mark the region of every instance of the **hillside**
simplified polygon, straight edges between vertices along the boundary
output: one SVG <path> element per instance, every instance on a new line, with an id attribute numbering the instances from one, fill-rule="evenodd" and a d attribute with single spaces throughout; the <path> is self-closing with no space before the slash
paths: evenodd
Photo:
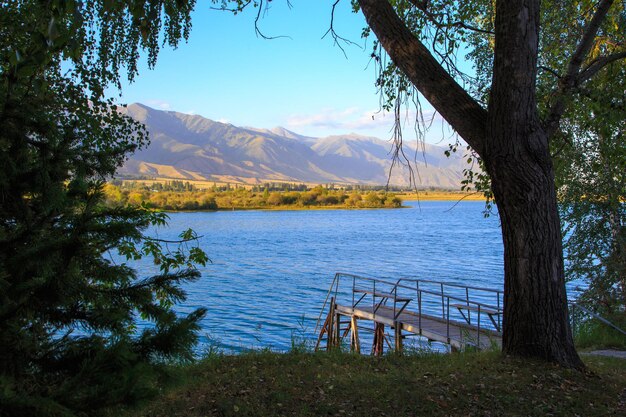
<path id="1" fill-rule="evenodd" d="M 130 104 L 125 111 L 133 118 L 145 124 L 150 133 L 151 143 L 149 147 L 134 154 L 118 173 L 122 177 L 145 176 L 155 176 L 169 178 L 257 183 L 269 181 L 292 181 L 313 183 L 386 184 L 392 161 L 390 151 L 392 143 L 375 138 L 351 134 L 316 138 L 300 135 L 281 127 L 270 129 L 243 127 L 217 122 L 200 116 L 168 111 L 160 111 L 141 104 Z M 407 149 L 407 155 L 415 159 L 419 175 L 418 186 L 443 188 L 459 188 L 465 162 L 458 154 L 446 159 L 444 154 L 445 148 L 427 144 L 416 155 L 415 148 Z M 390 185 L 409 185 L 409 176 L 407 168 L 395 167 L 392 173 Z"/>

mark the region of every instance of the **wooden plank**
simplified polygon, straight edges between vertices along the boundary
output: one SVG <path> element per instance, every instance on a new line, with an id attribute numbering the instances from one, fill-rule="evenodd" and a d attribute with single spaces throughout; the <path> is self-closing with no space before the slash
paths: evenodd
<path id="1" fill-rule="evenodd" d="M 457 326 L 461 327 L 470 331 L 477 331 L 477 326 L 467 324 L 466 322 L 462 322 L 451 320 L 450 323 L 453 323 Z M 481 327 L 481 331 L 494 337 L 501 337 L 501 333 L 488 328 Z M 425 318 L 440 322 L 446 325 L 446 321 L 442 318 L 423 314 L 422 317 L 422 321 Z M 407 314 L 415 317 L 415 320 L 419 320 L 419 315 L 417 312 L 409 311 L 405 311 L 401 315 Z M 404 317 L 403 321 L 407 319 Z"/>

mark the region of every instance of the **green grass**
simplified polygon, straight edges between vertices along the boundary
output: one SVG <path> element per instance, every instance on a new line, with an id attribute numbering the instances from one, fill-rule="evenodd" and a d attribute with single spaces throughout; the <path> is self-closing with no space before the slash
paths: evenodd
<path id="1" fill-rule="evenodd" d="M 591 319 L 576 326 L 575 333 L 575 342 L 577 347 L 584 350 L 607 349 L 615 349 L 626 350 L 626 335 L 595 319 Z M 612 322 L 622 329 L 626 329 L 626 319 L 619 321 L 612 319 Z"/>
<path id="2" fill-rule="evenodd" d="M 142 408 L 127 410 L 112 410 L 111 415 L 155 417 L 168 416 L 369 416 L 446 416 L 451 415 L 498 416 L 503 415 L 518 416 L 593 416 L 626 415 L 626 361 L 612 358 L 584 357 L 589 371 L 579 372 L 540 362 L 503 357 L 498 353 L 466 353 L 447 355 L 426 354 L 400 357 L 392 355 L 379 358 L 341 353 L 294 353 L 282 354 L 263 352 L 233 356 L 213 355 L 192 367 L 178 368 L 178 385 Z"/>

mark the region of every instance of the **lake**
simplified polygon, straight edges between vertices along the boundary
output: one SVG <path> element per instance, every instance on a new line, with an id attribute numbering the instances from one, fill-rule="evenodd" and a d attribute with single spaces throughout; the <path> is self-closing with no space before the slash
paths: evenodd
<path id="1" fill-rule="evenodd" d="M 463 202 L 407 201 L 403 209 L 266 211 L 232 211 L 171 213 L 169 227 L 158 229 L 159 238 L 172 239 L 181 231 L 191 227 L 201 236 L 200 244 L 213 262 L 202 269 L 202 279 L 187 286 L 188 300 L 176 308 L 183 313 L 199 307 L 209 308 L 203 323 L 201 349 L 216 345 L 226 352 L 237 352 L 251 348 L 290 349 L 292 337 L 317 338 L 312 332 L 328 289 L 336 271 L 395 280 L 400 277 L 438 280 L 501 289 L 503 285 L 503 250 L 498 216 L 483 217 L 484 202 Z M 157 271 L 153 266 L 143 263 L 139 266 L 145 274 Z"/>

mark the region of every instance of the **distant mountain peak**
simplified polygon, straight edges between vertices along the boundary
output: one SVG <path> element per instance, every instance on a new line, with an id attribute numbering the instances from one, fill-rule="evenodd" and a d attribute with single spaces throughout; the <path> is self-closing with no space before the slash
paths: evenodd
<path id="1" fill-rule="evenodd" d="M 221 178 L 235 178 L 250 183 L 259 183 L 269 181 L 299 181 L 313 183 L 343 183 L 386 184 L 391 164 L 391 142 L 355 133 L 317 138 L 301 135 L 280 126 L 269 129 L 250 127 L 238 127 L 229 123 L 218 122 L 201 116 L 155 109 L 140 103 L 132 103 L 124 110 L 128 115 L 145 124 L 151 136 L 151 146 L 136 153 L 120 171 L 121 175 L 149 175 L 160 177 L 217 180 Z M 422 183 L 418 185 L 446 188 L 459 188 L 462 177 L 462 171 L 465 166 L 460 156 L 449 158 L 444 157 L 445 148 L 432 145 L 427 145 L 425 156 L 415 159 Z M 409 175 L 406 169 L 397 168 L 392 172 L 391 183 L 395 185 L 408 185 Z"/>

